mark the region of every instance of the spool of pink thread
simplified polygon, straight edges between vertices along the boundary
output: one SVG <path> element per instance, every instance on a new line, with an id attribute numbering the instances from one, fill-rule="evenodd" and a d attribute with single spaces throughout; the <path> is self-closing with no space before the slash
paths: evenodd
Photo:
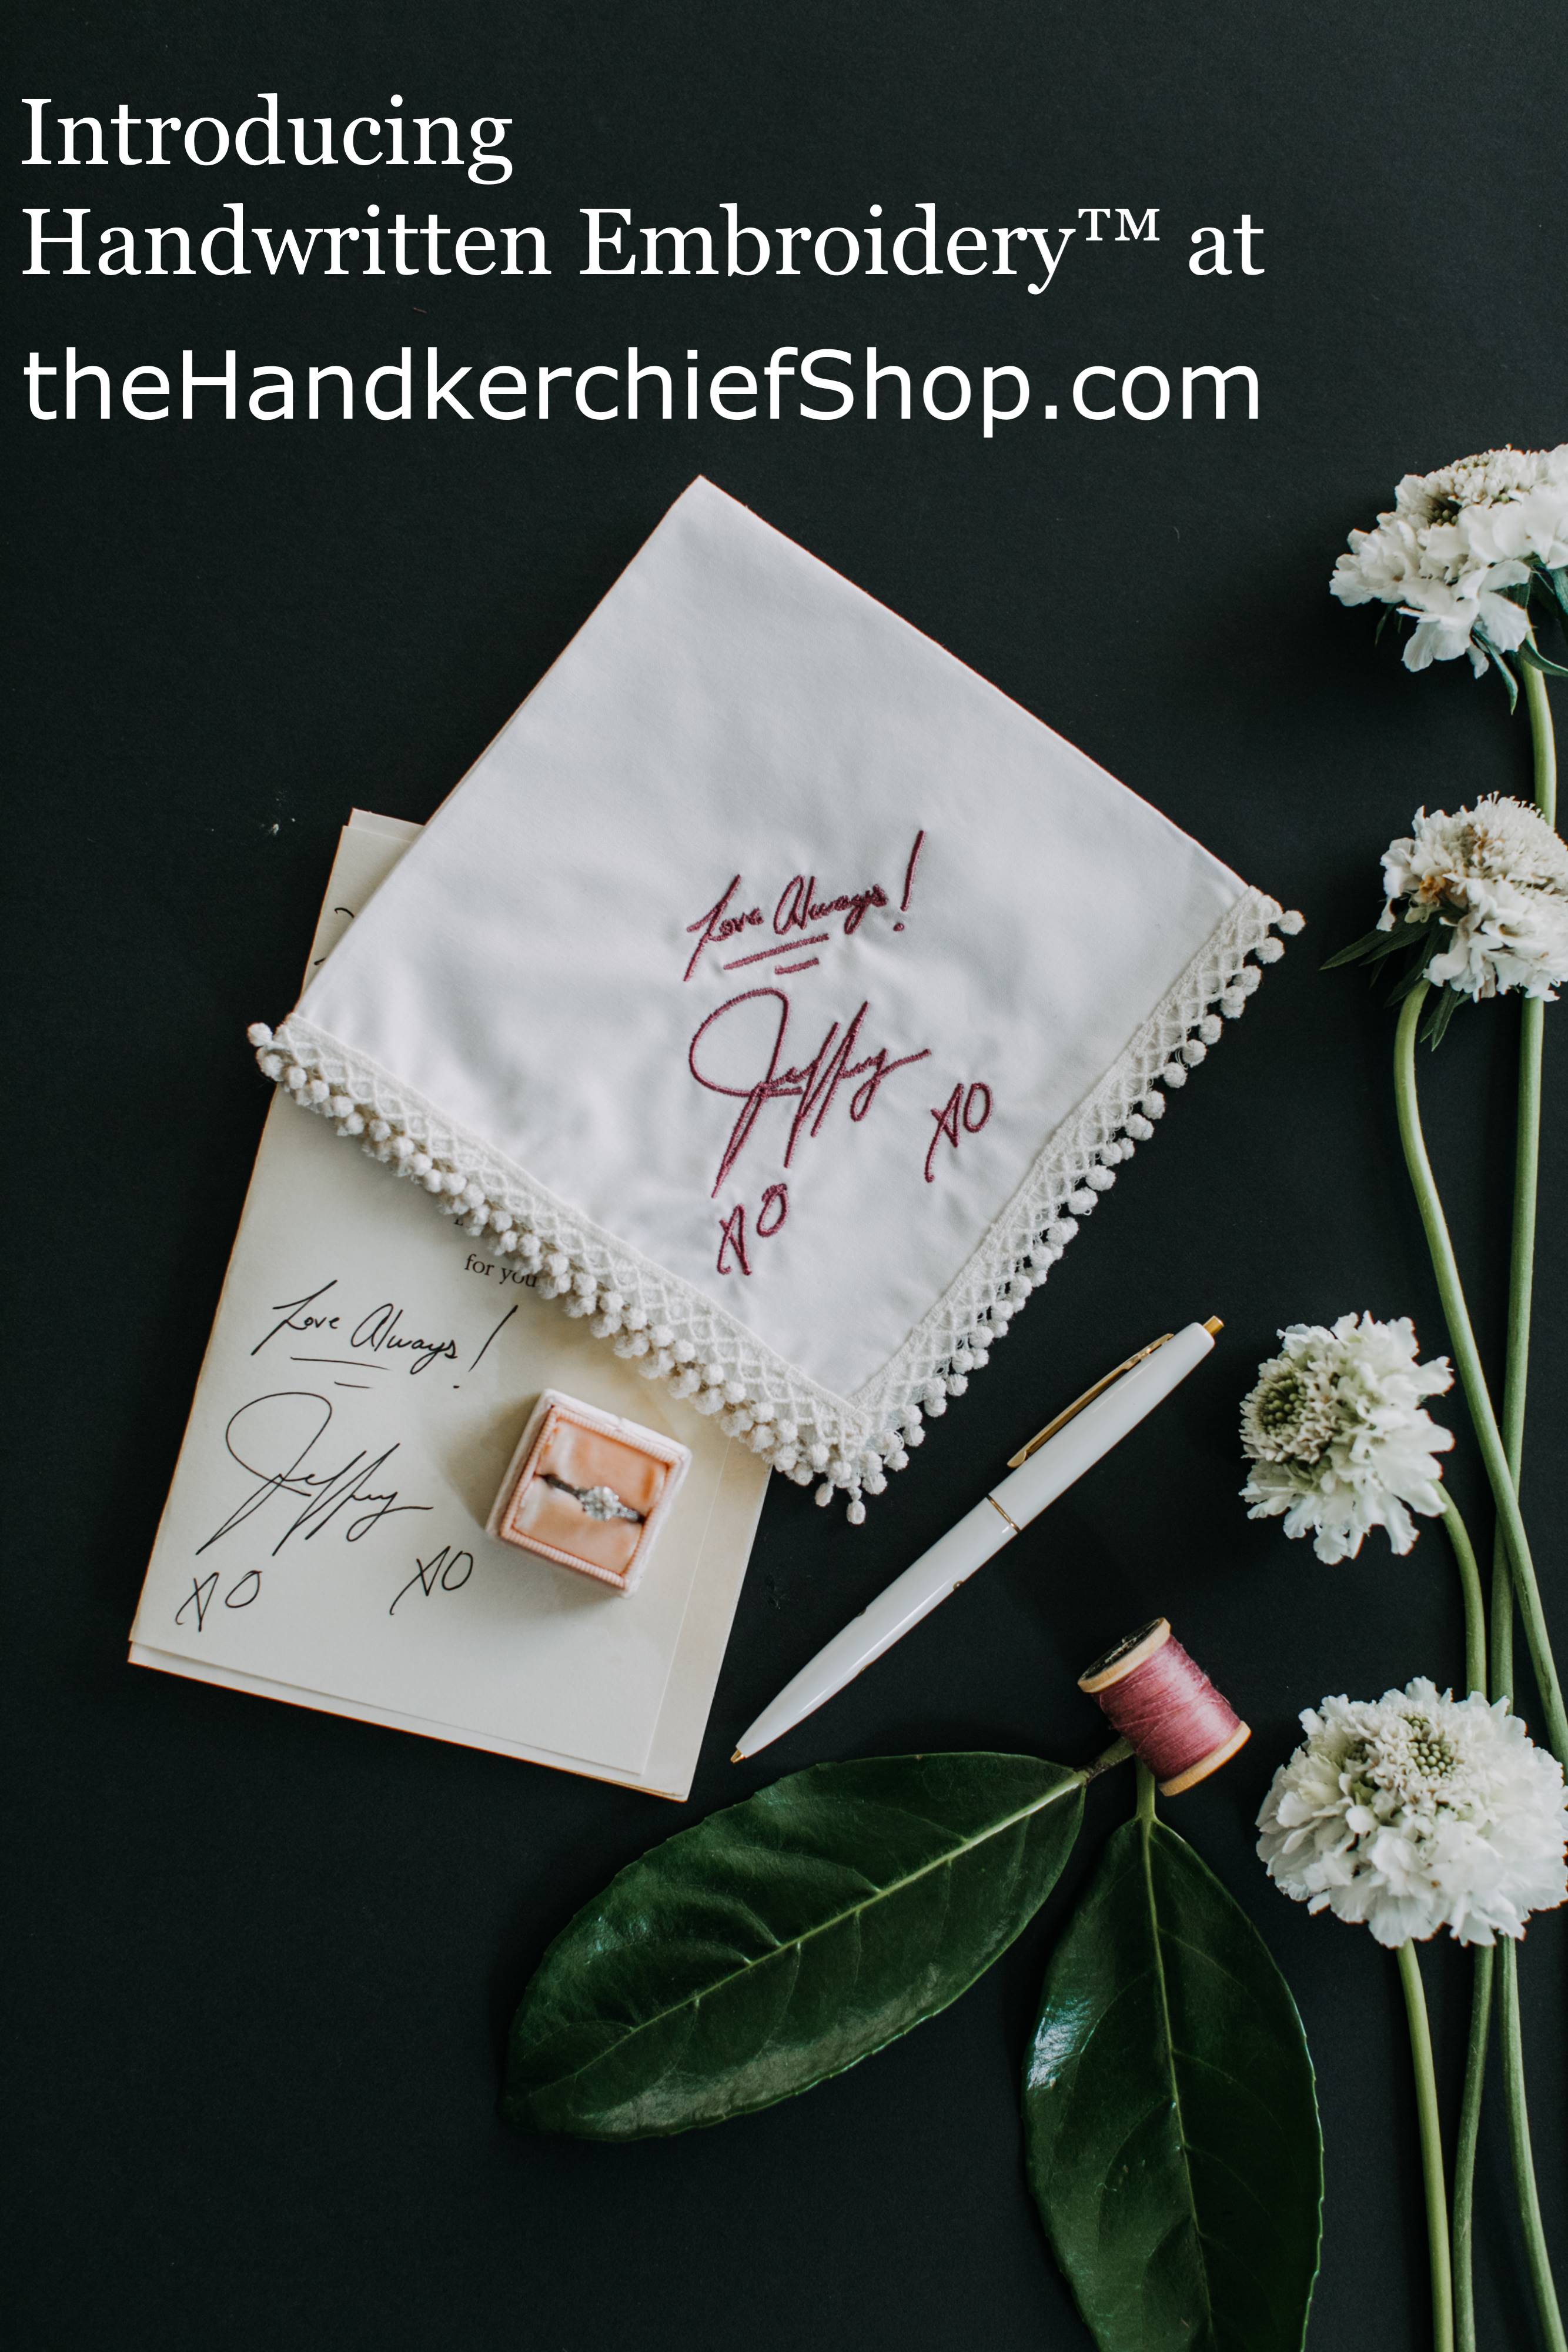
<path id="1" fill-rule="evenodd" d="M 1155 1775 L 1162 1795 L 1181 1794 L 1226 1763 L 1250 1737 L 1249 1728 L 1172 1633 L 1168 1621 L 1162 1616 L 1127 1637 L 1096 1661 L 1080 1678 L 1079 1687 L 1094 1697 L 1110 1722 Z"/>

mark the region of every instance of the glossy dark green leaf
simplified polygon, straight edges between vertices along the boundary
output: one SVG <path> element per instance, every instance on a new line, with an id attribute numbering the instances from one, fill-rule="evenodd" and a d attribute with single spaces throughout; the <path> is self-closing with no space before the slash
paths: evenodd
<path id="1" fill-rule="evenodd" d="M 718 2122 L 790 2096 L 866 2056 L 955 2000 L 1018 1935 L 1049 1894 L 1071 1848 L 1082 1816 L 1083 1775 L 1054 1764 L 1008 1754 L 953 1753 L 821 1765 L 793 1775 L 658 1846 L 622 1872 L 556 1938 L 526 1991 L 511 2028 L 503 2113 L 513 2123 L 597 2138 L 632 2138 Z"/>
<path id="2" fill-rule="evenodd" d="M 1525 664 L 1549 675 L 1568 677 L 1568 668 L 1543 656 L 1528 638 L 1515 649 L 1520 659 Z"/>
<path id="3" fill-rule="evenodd" d="M 1024 2106 L 1030 2179 L 1051 2243 L 1100 2352 L 1300 2352 L 1318 2259 L 1322 2158 L 1312 2072 L 1293 1999 L 1258 1934 L 1201 1860 L 1160 1822 L 1136 1820 L 1116 1832 L 1051 1962 L 1025 2074 Z"/>

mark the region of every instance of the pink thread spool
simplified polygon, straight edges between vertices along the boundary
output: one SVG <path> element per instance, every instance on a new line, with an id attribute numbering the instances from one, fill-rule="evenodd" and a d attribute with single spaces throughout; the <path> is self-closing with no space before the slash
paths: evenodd
<path id="1" fill-rule="evenodd" d="M 1080 1678 L 1079 1687 L 1094 1697 L 1110 1722 L 1155 1775 L 1162 1795 L 1183 1793 L 1227 1762 L 1250 1737 L 1249 1728 L 1172 1633 L 1168 1621 L 1162 1616 L 1128 1636 L 1094 1662 Z"/>

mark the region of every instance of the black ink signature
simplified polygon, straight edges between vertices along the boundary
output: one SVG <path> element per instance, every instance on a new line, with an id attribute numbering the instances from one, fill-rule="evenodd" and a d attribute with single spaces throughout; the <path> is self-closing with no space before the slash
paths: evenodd
<path id="1" fill-rule="evenodd" d="M 274 1557 L 296 1533 L 308 1539 L 320 1533 L 347 1510 L 355 1513 L 340 1526 L 346 1542 L 356 1542 L 395 1515 L 430 1510 L 432 1506 L 399 1502 L 396 1487 L 382 1491 L 370 1484 L 399 1449 L 397 1442 L 371 1458 L 362 1447 L 335 1467 L 306 1466 L 334 1417 L 331 1402 L 315 1392 L 280 1391 L 252 1400 L 231 1415 L 224 1434 L 229 1455 L 258 1484 L 197 1549 L 198 1556 L 280 1495 L 303 1502 L 272 1548 Z"/>

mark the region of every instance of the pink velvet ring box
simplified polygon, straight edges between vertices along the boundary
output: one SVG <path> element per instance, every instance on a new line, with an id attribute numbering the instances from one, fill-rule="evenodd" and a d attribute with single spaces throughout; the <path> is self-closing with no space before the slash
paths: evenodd
<path id="1" fill-rule="evenodd" d="M 691 1452 L 679 1442 L 556 1391 L 542 1391 L 509 1465 L 486 1525 L 486 1534 L 625 1591 L 636 1586 L 689 1465 Z"/>

